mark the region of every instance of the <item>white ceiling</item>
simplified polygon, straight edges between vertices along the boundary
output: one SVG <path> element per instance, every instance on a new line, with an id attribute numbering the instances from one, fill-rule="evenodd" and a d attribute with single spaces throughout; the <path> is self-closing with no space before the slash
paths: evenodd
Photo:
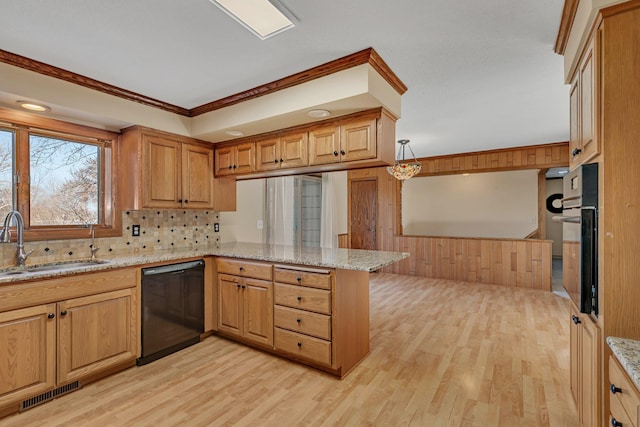
<path id="1" fill-rule="evenodd" d="M 370 47 L 374 48 L 409 89 L 402 99 L 402 116 L 397 125 L 396 138 L 409 139 L 417 157 L 564 141 L 568 139 L 568 87 L 563 84 L 563 58 L 552 51 L 563 6 L 563 0 L 323 0 L 282 0 L 299 20 L 295 28 L 262 42 L 206 0 L 113 0 L 109 1 L 79 0 L 0 0 L 3 19 L 0 28 L 0 49 L 21 55 L 185 108 L 192 108 L 295 73 Z"/>

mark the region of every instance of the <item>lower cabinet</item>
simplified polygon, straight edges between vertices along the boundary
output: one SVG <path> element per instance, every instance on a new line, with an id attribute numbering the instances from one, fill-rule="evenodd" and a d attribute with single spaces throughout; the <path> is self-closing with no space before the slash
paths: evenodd
<path id="1" fill-rule="evenodd" d="M 575 305 L 571 303 L 570 355 L 571 359 L 570 366 L 571 390 L 578 409 L 579 417 L 583 427 L 599 426 L 600 422 L 600 370 L 600 349 L 599 328 L 589 316 L 580 312 Z"/>
<path id="2" fill-rule="evenodd" d="M 219 274 L 218 281 L 219 305 L 218 309 L 219 317 L 218 330 L 237 337 L 253 342 L 269 346 L 273 346 L 273 284 L 268 281 L 224 274 Z"/>
<path id="3" fill-rule="evenodd" d="M 137 354 L 137 303 L 135 283 L 136 274 L 132 269 L 107 273 L 101 273 L 4 286 L 0 290 L 0 394 L 0 410 L 16 408 L 24 401 L 76 381 L 90 380 L 110 372 L 118 366 L 133 365 Z M 48 302 L 55 297 L 81 295 L 91 291 L 100 293 Z M 7 310 L 5 308 L 24 306 L 31 301 L 38 305 Z M 117 289 L 130 282 L 131 288 Z"/>
<path id="4" fill-rule="evenodd" d="M 610 404 L 609 425 L 614 426 L 621 426 L 638 427 L 640 420 L 640 392 L 634 385 L 617 361 L 614 356 L 609 356 L 609 400 Z"/>

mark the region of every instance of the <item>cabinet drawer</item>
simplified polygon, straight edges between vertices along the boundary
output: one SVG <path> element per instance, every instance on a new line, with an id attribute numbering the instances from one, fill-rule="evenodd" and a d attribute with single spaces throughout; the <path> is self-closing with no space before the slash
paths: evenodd
<path id="1" fill-rule="evenodd" d="M 331 365 L 331 342 L 285 330 L 279 328 L 275 328 L 275 348 L 297 356 L 306 359 L 325 365 Z"/>
<path id="2" fill-rule="evenodd" d="M 308 335 L 311 335 L 322 339 L 331 340 L 331 317 L 327 315 L 319 314 L 276 305 L 274 313 L 275 319 L 275 326 Z"/>
<path id="3" fill-rule="evenodd" d="M 274 272 L 274 279 L 276 282 L 280 282 L 312 287 L 330 290 L 331 288 L 331 275 L 329 270 L 326 270 L 326 273 L 303 271 L 301 270 L 287 269 L 275 267 Z"/>
<path id="4" fill-rule="evenodd" d="M 331 302 L 330 291 L 303 287 L 301 286 L 275 283 L 275 304 L 326 314 L 331 314 Z"/>
<path id="5" fill-rule="evenodd" d="M 217 269 L 218 273 L 223 273 L 245 277 L 249 277 L 266 280 L 272 280 L 272 264 L 267 264 L 243 260 L 227 259 L 219 258 L 217 261 Z"/>
<path id="6" fill-rule="evenodd" d="M 622 390 L 614 394 L 610 392 L 611 414 L 618 420 L 624 423 L 622 420 L 623 416 L 629 419 L 633 419 L 633 423 L 625 425 L 633 425 L 637 427 L 637 418 L 638 405 L 640 405 L 640 396 L 635 388 L 635 385 L 631 382 L 617 362 L 614 356 L 610 356 L 609 361 L 609 382 L 610 386 L 614 386 Z M 614 407 L 618 410 L 614 412 Z"/>

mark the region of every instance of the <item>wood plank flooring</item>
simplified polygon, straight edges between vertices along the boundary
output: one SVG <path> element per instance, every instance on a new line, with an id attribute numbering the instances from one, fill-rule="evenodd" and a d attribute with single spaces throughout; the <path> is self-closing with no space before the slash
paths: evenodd
<path id="1" fill-rule="evenodd" d="M 382 273 L 371 275 L 371 354 L 342 381 L 322 373 L 217 337 L 211 337 L 194 346 L 145 366 L 129 369 L 23 413 L 0 420 L 0 426 L 350 426 L 579 426 L 577 414 L 569 389 L 569 339 L 568 300 L 550 292 L 448 281 Z"/>

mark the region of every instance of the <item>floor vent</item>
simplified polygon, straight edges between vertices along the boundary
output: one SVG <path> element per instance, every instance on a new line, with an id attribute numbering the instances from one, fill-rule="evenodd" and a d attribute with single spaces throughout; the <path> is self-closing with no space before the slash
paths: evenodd
<path id="1" fill-rule="evenodd" d="M 19 411 L 22 412 L 26 410 L 68 393 L 80 388 L 81 387 L 79 381 L 73 382 L 59 387 L 23 401 L 20 405 Z"/>

